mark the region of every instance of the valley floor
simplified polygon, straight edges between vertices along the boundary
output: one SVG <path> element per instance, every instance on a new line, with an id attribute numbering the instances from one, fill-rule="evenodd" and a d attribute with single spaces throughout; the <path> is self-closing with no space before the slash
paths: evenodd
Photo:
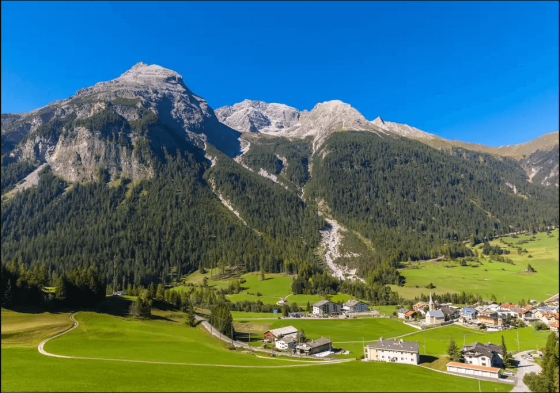
<path id="1" fill-rule="evenodd" d="M 259 391 L 473 391 L 478 389 L 478 381 L 434 372 L 422 367 L 382 363 L 351 362 L 330 364 L 319 361 L 298 364 L 294 361 L 259 357 L 227 349 L 225 344 L 214 339 L 201 329 L 187 327 L 171 315 L 160 315 L 148 320 L 125 319 L 119 316 L 80 311 L 76 318 L 79 323 L 75 329 L 44 344 L 45 351 L 58 355 L 113 359 L 115 360 L 61 358 L 41 355 L 28 339 L 9 343 L 2 338 L 2 391 Z M 41 314 L 41 320 L 36 319 L 36 314 L 28 313 L 23 315 L 2 309 L 2 330 L 10 327 L 4 320 L 29 319 L 37 329 L 50 324 L 49 319 L 59 319 L 58 315 Z M 491 382 L 481 382 L 482 391 L 509 391 L 512 386 Z M 159 364 L 154 362 L 176 362 L 197 363 L 197 368 L 176 364 Z M 229 366 L 217 368 L 217 364 Z M 59 330 L 68 329 L 67 324 Z"/>

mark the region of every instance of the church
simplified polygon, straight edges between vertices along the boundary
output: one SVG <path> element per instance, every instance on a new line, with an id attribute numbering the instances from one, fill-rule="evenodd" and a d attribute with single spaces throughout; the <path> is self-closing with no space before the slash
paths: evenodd
<path id="1" fill-rule="evenodd" d="M 426 314 L 426 318 L 425 323 L 428 324 L 436 324 L 441 323 L 445 321 L 445 316 L 443 312 L 441 310 L 435 309 L 435 305 L 432 299 L 432 296 L 430 292 L 429 309 L 429 310 Z"/>

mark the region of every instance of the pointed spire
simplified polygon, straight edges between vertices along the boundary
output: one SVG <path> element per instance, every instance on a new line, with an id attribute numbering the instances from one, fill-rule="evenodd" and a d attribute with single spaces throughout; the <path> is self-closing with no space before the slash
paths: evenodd
<path id="1" fill-rule="evenodd" d="M 434 311 L 434 304 L 432 299 L 432 295 L 430 291 L 429 309 L 429 311 Z"/>

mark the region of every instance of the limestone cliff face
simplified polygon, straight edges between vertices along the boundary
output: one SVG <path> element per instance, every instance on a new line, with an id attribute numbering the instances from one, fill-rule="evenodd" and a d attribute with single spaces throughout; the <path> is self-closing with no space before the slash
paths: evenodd
<path id="1" fill-rule="evenodd" d="M 51 165 L 53 172 L 71 181 L 84 181 L 93 180 L 104 174 L 110 176 L 120 173 L 133 179 L 150 177 L 154 174 L 147 149 L 156 155 L 164 148 L 170 153 L 178 149 L 201 149 L 209 142 L 231 156 L 239 153 L 239 133 L 218 121 L 214 112 L 203 98 L 197 96 L 184 84 L 183 79 L 178 73 L 159 66 L 139 63 L 118 78 L 79 90 L 75 95 L 64 100 L 56 101 L 43 108 L 24 114 L 2 114 L 2 154 L 9 154 L 18 159 L 36 159 Z"/>
<path id="2" fill-rule="evenodd" d="M 215 113 L 218 119 L 223 123 L 240 132 L 257 132 L 273 134 L 280 132 L 297 124 L 300 116 L 300 111 L 292 107 L 283 104 L 273 103 L 267 103 L 260 101 L 245 100 L 232 106 L 226 106 L 216 109 Z"/>

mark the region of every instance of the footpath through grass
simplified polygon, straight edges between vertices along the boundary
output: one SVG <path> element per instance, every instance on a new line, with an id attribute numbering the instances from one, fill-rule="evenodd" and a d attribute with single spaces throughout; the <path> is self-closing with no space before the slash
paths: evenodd
<path id="1" fill-rule="evenodd" d="M 96 360 L 60 359 L 40 355 L 36 348 L 12 347 L 5 345 L 2 339 L 1 391 L 254 391 L 451 391 L 466 392 L 478 389 L 478 381 L 433 372 L 420 367 L 396 364 L 356 362 L 315 366 L 267 369 L 259 368 L 240 369 L 209 366 L 190 366 L 149 364 Z M 211 338 L 199 329 L 193 329 L 164 318 L 144 321 L 128 320 L 122 318 L 89 312 L 77 314 L 81 327 L 48 343 L 45 347 L 47 351 L 60 354 L 93 357 L 100 356 L 133 360 L 156 359 L 171 362 L 180 361 L 251 365 L 293 365 L 297 363 L 274 359 L 260 359 L 250 355 L 226 350 L 222 342 Z M 488 382 L 481 382 L 482 392 L 509 391 L 511 386 Z M 2 318 L 2 331 L 11 326 L 12 332 L 17 331 L 13 324 L 5 322 Z M 37 314 L 41 318 L 57 318 L 44 314 Z M 19 317 L 12 315 L 12 321 Z"/>

